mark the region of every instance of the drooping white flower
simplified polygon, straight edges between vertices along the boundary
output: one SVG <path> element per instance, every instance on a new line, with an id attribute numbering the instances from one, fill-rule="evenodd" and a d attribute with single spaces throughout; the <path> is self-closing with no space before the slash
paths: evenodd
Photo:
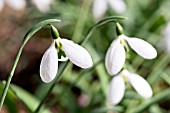
<path id="1" fill-rule="evenodd" d="M 136 74 L 130 72 L 126 70 L 123 70 L 122 72 L 114 77 L 113 78 L 111 82 L 110 83 L 108 93 L 108 102 L 111 104 L 115 105 L 119 103 L 122 99 L 124 95 L 126 87 L 125 89 L 125 82 L 127 82 L 131 84 L 132 86 L 136 91 L 136 92 L 144 98 L 146 99 L 151 97 L 153 93 L 152 94 L 152 90 L 150 86 L 146 80 L 140 76 Z"/>
<path id="2" fill-rule="evenodd" d="M 0 12 L 2 10 L 5 4 L 6 4 L 13 9 L 19 11 L 17 10 L 21 10 L 25 8 L 26 6 L 26 0 L 0 0 Z"/>
<path id="3" fill-rule="evenodd" d="M 1 12 L 4 6 L 4 0 L 0 0 L 0 12 Z"/>
<path id="4" fill-rule="evenodd" d="M 53 42 L 51 45 L 47 50 L 43 56 L 41 61 L 40 68 L 40 76 L 42 80 L 43 81 L 47 83 L 52 81 L 55 77 L 57 75 L 58 65 L 58 60 L 63 61 L 67 60 L 67 58 L 74 64 L 82 68 L 90 68 L 93 64 L 92 58 L 91 57 L 87 50 L 82 47 L 79 45 L 74 43 L 73 41 L 65 39 L 61 39 L 59 36 L 56 40 L 55 38 Z M 59 56 L 59 53 L 61 55 Z M 58 47 L 55 47 L 56 46 Z"/>
<path id="5" fill-rule="evenodd" d="M 163 37 L 160 42 L 158 46 L 163 50 L 165 50 L 165 52 L 170 53 L 170 22 L 167 22 L 169 23 L 165 26 L 163 34 Z"/>
<path id="6" fill-rule="evenodd" d="M 126 43 L 127 42 L 134 51 L 142 57 L 146 59 L 152 59 L 156 57 L 157 56 L 157 52 L 155 48 L 152 45 L 145 41 L 141 39 L 136 38 L 132 38 L 128 37 L 123 34 L 121 35 L 119 35 L 117 39 L 113 41 L 108 50 L 107 51 L 105 59 L 105 63 L 106 67 L 107 70 L 110 75 L 114 75 L 118 73 L 122 68 L 125 62 L 125 58 L 126 58 L 125 54 L 125 50 L 124 47 Z"/>
<path id="7" fill-rule="evenodd" d="M 44 13 L 48 12 L 50 9 L 50 5 L 52 4 L 53 0 L 32 0 L 32 2 L 38 9 L 40 11 Z"/>
<path id="8" fill-rule="evenodd" d="M 112 9 L 119 13 L 121 13 L 125 12 L 126 8 L 126 4 L 125 4 L 124 0 L 94 0 L 93 3 L 92 12 L 94 17 L 97 19 L 101 18 L 105 13 L 108 7 L 108 5 L 110 5 Z"/>

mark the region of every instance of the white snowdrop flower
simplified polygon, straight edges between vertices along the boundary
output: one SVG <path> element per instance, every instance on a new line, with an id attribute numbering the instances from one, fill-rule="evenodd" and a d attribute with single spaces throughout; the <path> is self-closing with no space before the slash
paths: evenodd
<path id="1" fill-rule="evenodd" d="M 4 0 L 0 0 L 0 12 L 1 12 L 4 6 Z"/>
<path id="2" fill-rule="evenodd" d="M 11 8 L 18 11 L 24 9 L 26 6 L 26 0 L 0 0 L 0 10 L 1 12 L 5 4 L 9 6 Z"/>
<path id="3" fill-rule="evenodd" d="M 93 16 L 97 19 L 101 18 L 105 13 L 107 9 L 107 0 L 94 0 L 93 3 L 93 7 L 92 12 Z"/>
<path id="4" fill-rule="evenodd" d="M 21 10 L 25 8 L 26 6 L 26 0 L 5 0 L 7 4 L 7 5 L 16 10 Z"/>
<path id="5" fill-rule="evenodd" d="M 128 37 L 123 34 L 121 35 L 119 35 L 117 39 L 113 41 L 108 50 L 107 51 L 105 59 L 105 63 L 106 67 L 107 70 L 110 75 L 114 75 L 118 73 L 122 68 L 124 65 L 126 56 L 125 52 L 124 45 L 126 48 L 126 41 L 134 51 L 142 57 L 146 59 L 152 59 L 156 57 L 157 56 L 157 52 L 155 48 L 147 42 L 141 39 L 136 38 L 132 38 Z"/>
<path id="6" fill-rule="evenodd" d="M 93 63 L 92 59 L 90 55 L 86 49 L 70 40 L 60 38 L 57 31 L 54 31 L 57 30 L 53 27 L 52 29 L 54 30 L 53 33 L 52 32 L 53 37 L 56 36 L 57 36 L 57 39 L 54 39 L 54 40 L 51 45 L 47 50 L 43 56 L 41 61 L 40 68 L 40 76 L 42 80 L 43 81 L 47 83 L 52 81 L 55 77 L 57 75 L 58 65 L 58 61 L 66 61 L 68 59 L 74 64 L 82 68 L 90 68 L 93 64 Z"/>
<path id="7" fill-rule="evenodd" d="M 97 19 L 101 18 L 105 13 L 108 7 L 108 5 L 110 5 L 112 9 L 119 13 L 122 13 L 126 11 L 126 5 L 124 1 L 125 0 L 94 0 L 93 3 L 92 12 L 94 17 Z"/>
<path id="8" fill-rule="evenodd" d="M 113 78 L 111 82 L 110 83 L 108 93 L 108 102 L 113 105 L 115 105 L 119 103 L 122 99 L 124 95 L 125 91 L 126 88 L 125 83 L 126 82 L 130 83 L 132 86 L 136 91 L 139 95 L 146 99 L 150 98 L 151 97 L 153 93 L 152 94 L 152 90 L 150 86 L 146 80 L 140 76 L 136 74 L 130 72 L 126 70 L 123 70 L 122 72 L 114 77 Z"/>
<path id="9" fill-rule="evenodd" d="M 159 48 L 160 47 L 168 53 L 170 53 L 170 21 L 165 27 L 163 34 L 163 38 L 161 40 L 159 44 Z"/>
<path id="10" fill-rule="evenodd" d="M 32 2 L 38 9 L 40 11 L 44 13 L 48 12 L 50 9 L 50 5 L 52 4 L 53 0 L 32 0 Z"/>
<path id="11" fill-rule="evenodd" d="M 117 12 L 120 13 L 122 13 L 126 11 L 126 5 L 124 1 L 125 0 L 108 0 L 108 2 L 112 8 L 113 9 Z"/>

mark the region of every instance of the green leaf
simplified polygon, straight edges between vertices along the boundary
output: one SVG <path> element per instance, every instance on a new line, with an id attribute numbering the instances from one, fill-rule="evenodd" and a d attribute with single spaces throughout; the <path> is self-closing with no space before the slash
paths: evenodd
<path id="1" fill-rule="evenodd" d="M 21 88 L 20 87 L 13 84 L 11 84 L 11 88 L 14 92 L 16 96 L 20 99 L 31 112 L 34 112 L 39 104 L 40 102 L 40 100 L 39 100 L 34 96 L 27 91 Z M 45 109 L 44 105 L 41 110 L 41 113 L 52 113 L 47 109 Z"/>
<path id="2" fill-rule="evenodd" d="M 6 97 L 5 104 L 7 108 L 10 113 L 18 113 L 18 109 L 16 105 L 17 105 L 16 102 L 16 97 L 13 92 L 9 89 Z M 6 84 L 0 83 L 0 96 L 2 93 L 3 89 L 5 85 Z"/>

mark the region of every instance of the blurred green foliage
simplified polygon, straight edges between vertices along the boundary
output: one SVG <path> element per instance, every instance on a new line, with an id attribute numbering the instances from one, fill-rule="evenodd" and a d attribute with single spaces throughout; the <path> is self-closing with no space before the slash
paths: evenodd
<path id="1" fill-rule="evenodd" d="M 164 28 L 170 20 L 170 15 L 169 11 L 170 5 L 170 0 L 125 0 L 128 9 L 122 14 L 120 14 L 110 8 L 109 7 L 104 17 L 120 15 L 129 18 L 126 20 L 120 21 L 124 29 L 126 35 L 141 38 L 148 41 L 150 43 L 155 46 L 158 51 L 158 55 L 156 59 L 152 60 L 144 60 L 133 51 L 130 51 L 131 56 L 128 57 L 127 66 L 128 69 L 144 77 L 151 85 L 154 93 L 152 98 L 145 100 L 138 95 L 131 87 L 128 87 L 122 102 L 118 106 L 110 107 L 107 106 L 107 90 L 109 82 L 112 78 L 106 71 L 104 64 L 104 59 L 106 51 L 113 39 L 116 39 L 115 25 L 114 23 L 110 23 L 103 26 L 96 30 L 85 45 L 86 48 L 92 56 L 95 65 L 90 69 L 83 70 L 70 63 L 62 75 L 61 79 L 55 86 L 45 102 L 43 107 L 47 107 L 49 112 L 60 113 L 108 113 L 112 112 L 129 113 L 137 112 L 148 113 L 166 113 L 170 112 L 170 88 L 169 90 L 170 82 L 170 55 L 158 47 L 158 43 L 162 40 Z M 50 12 L 44 13 L 39 12 L 35 7 L 30 5 L 25 11 L 22 22 L 18 23 L 19 31 L 22 34 L 26 33 L 26 30 L 35 23 L 45 19 L 53 18 L 62 20 L 54 26 L 57 27 L 61 37 L 70 39 L 77 43 L 84 39 L 89 29 L 98 21 L 93 18 L 92 11 L 92 0 L 55 0 L 51 6 Z M 45 96 L 52 83 L 48 84 L 43 83 L 40 79 L 38 69 L 40 67 L 36 67 L 36 71 L 31 78 L 30 80 L 37 84 L 28 87 L 34 87 L 31 93 L 22 89 L 22 85 L 19 86 L 11 85 L 12 90 L 10 90 L 8 95 L 11 95 L 11 92 L 16 92 L 11 96 L 7 96 L 5 103 L 9 112 L 16 113 L 19 108 L 15 104 L 20 100 L 28 110 L 29 112 L 33 112 L 38 104 Z M 44 28 L 33 37 L 45 37 L 49 40 L 49 28 Z M 27 57 L 19 62 L 24 62 L 28 60 Z M 15 34 L 14 36 L 22 38 L 19 34 Z M 39 57 L 36 60 L 40 61 L 41 57 Z M 39 40 L 43 40 L 46 38 L 39 38 Z M 59 66 L 60 68 L 63 64 L 61 62 Z M 36 44 L 33 42 L 34 46 L 36 49 Z M 31 81 L 24 80 L 26 83 Z M 44 53 L 42 51 L 40 56 Z M 2 91 L 1 86 L 0 91 Z"/>

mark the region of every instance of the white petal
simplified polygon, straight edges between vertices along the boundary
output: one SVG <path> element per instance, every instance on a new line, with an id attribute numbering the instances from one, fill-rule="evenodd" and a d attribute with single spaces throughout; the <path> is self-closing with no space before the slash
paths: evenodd
<path id="1" fill-rule="evenodd" d="M 26 6 L 26 1 L 24 0 L 6 0 L 6 3 L 12 8 L 16 10 L 21 10 L 25 8 Z"/>
<path id="2" fill-rule="evenodd" d="M 143 97 L 146 98 L 150 98 L 152 95 L 152 90 L 150 86 L 146 80 L 140 76 L 139 75 L 128 72 L 128 74 L 126 74 L 127 79 L 138 93 Z"/>
<path id="3" fill-rule="evenodd" d="M 125 62 L 125 50 L 124 48 L 120 43 L 119 37 L 118 39 L 114 40 L 108 50 L 106 54 L 105 61 L 106 68 L 108 72 L 110 75 L 114 75 L 118 73 L 122 68 Z"/>
<path id="4" fill-rule="evenodd" d="M 76 44 L 72 41 L 65 39 L 60 39 L 60 41 L 62 44 L 62 48 L 66 55 L 70 60 L 71 62 L 78 66 L 82 68 L 90 68 L 93 64 L 92 58 L 91 57 L 87 50 L 80 46 L 81 45 Z"/>
<path id="5" fill-rule="evenodd" d="M 123 80 L 122 76 L 118 75 L 118 76 L 113 77 L 112 81 L 110 83 L 108 94 L 108 102 L 114 105 L 118 104 L 122 99 L 124 95 L 125 90 L 125 86 L 124 79 Z"/>
<path id="6" fill-rule="evenodd" d="M 122 13 L 126 11 L 126 5 L 124 1 L 125 0 L 108 0 L 108 1 L 112 8 L 118 12 L 118 13 Z"/>
<path id="7" fill-rule="evenodd" d="M 107 9 L 107 0 L 94 0 L 93 3 L 92 12 L 95 19 L 98 19 L 102 17 L 106 11 Z"/>
<path id="8" fill-rule="evenodd" d="M 44 54 L 41 61 L 40 68 L 40 76 L 42 80 L 43 81 L 47 83 L 52 81 L 54 79 L 57 74 L 58 68 L 58 55 L 57 51 L 55 47 L 55 41 L 54 41 Z"/>
<path id="9" fill-rule="evenodd" d="M 156 50 L 152 45 L 145 41 L 137 38 L 131 38 L 125 37 L 125 38 L 132 49 L 141 56 L 146 59 L 152 59 L 156 57 L 157 55 L 157 51 Z"/>
<path id="10" fill-rule="evenodd" d="M 50 5 L 52 4 L 53 0 L 32 0 L 33 4 L 35 4 L 38 9 L 42 12 L 45 13 L 49 11 L 50 9 Z"/>
<path id="11" fill-rule="evenodd" d="M 1 12 L 4 6 L 4 0 L 0 0 L 0 12 Z"/>

